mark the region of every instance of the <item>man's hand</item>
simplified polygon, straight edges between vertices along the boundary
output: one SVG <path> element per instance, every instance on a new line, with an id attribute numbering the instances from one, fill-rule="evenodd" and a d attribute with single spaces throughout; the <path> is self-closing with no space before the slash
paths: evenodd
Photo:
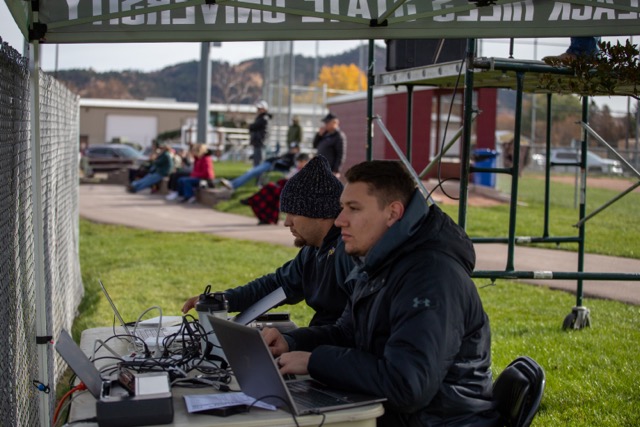
<path id="1" fill-rule="evenodd" d="M 261 332 L 263 337 L 265 341 L 269 347 L 269 349 L 274 357 L 278 356 L 289 351 L 289 347 L 287 342 L 278 330 L 274 328 L 265 327 Z"/>
<path id="2" fill-rule="evenodd" d="M 199 298 L 199 296 L 195 296 L 193 297 L 188 299 L 184 304 L 182 308 L 182 313 L 185 314 L 189 311 L 194 308 Z"/>
<path id="3" fill-rule="evenodd" d="M 280 374 L 293 374 L 304 375 L 308 374 L 308 365 L 311 353 L 308 352 L 295 351 L 283 354 L 276 359 L 276 362 L 279 368 Z"/>

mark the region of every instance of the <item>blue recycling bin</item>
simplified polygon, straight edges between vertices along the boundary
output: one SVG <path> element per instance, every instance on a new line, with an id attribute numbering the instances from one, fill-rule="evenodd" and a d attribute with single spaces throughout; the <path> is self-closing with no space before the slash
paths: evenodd
<path id="1" fill-rule="evenodd" d="M 496 168 L 497 151 L 490 149 L 483 148 L 481 149 L 475 149 L 473 152 L 474 164 L 476 167 L 489 168 Z M 473 179 L 474 184 L 492 187 L 496 187 L 496 174 L 488 172 L 474 172 Z"/>

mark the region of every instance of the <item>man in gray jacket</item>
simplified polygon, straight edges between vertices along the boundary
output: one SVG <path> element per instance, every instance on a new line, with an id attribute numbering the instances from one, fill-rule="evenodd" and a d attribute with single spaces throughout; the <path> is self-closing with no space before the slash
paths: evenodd
<path id="1" fill-rule="evenodd" d="M 475 251 L 466 233 L 435 205 L 429 207 L 402 164 L 394 161 L 376 161 L 357 164 L 345 174 L 347 182 L 341 197 L 342 211 L 334 223 L 340 227 L 346 252 L 354 257 L 357 264 L 345 283 L 350 298 L 344 313 L 335 325 L 302 328 L 283 335 L 273 328 L 262 332 L 284 374 L 307 374 L 331 386 L 386 397 L 385 413 L 378 421 L 378 426 L 498 426 L 499 422 L 492 401 L 491 353 L 489 321 L 470 275 L 475 264 Z"/>

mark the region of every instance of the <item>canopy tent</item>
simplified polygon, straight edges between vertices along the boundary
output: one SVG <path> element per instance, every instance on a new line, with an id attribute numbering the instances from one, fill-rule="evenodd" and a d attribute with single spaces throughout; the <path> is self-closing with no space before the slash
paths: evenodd
<path id="1" fill-rule="evenodd" d="M 169 0 L 5 0 L 18 26 L 27 40 L 54 43 L 121 42 L 251 41 L 291 40 L 294 34 L 296 40 L 451 38 L 470 38 L 588 36 L 617 36 L 637 33 L 640 14 L 640 0 L 573 0 L 567 1 L 537 0 L 482 0 L 478 3 L 461 0 Z M 479 3 L 495 3 L 479 7 Z"/>
<path id="2" fill-rule="evenodd" d="M 463 0 L 138 0 L 4 0 L 25 39 L 32 43 L 31 80 L 31 134 L 35 248 L 35 279 L 38 294 L 37 333 L 39 337 L 51 335 L 45 316 L 45 288 L 42 255 L 44 251 L 42 209 L 39 90 L 39 43 L 186 42 L 235 41 L 403 39 L 564 37 L 569 36 L 621 36 L 639 33 L 640 0 L 495 0 L 467 1 Z M 37 377 L 45 382 L 50 376 L 47 361 L 52 355 L 50 346 L 38 345 L 39 370 Z M 38 396 L 42 426 L 51 425 L 51 396 L 42 392 Z M 465 142 L 471 138 L 466 133 Z M 373 49 L 370 43 L 370 58 Z"/>

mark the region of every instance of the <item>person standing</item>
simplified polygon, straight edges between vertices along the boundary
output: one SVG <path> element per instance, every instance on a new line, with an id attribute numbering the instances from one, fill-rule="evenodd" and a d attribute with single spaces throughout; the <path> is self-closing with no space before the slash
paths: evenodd
<path id="1" fill-rule="evenodd" d="M 256 103 L 255 105 L 257 109 L 257 115 L 253 123 L 249 125 L 250 144 L 253 148 L 253 163 L 254 167 L 260 165 L 262 162 L 262 153 L 268 132 L 269 120 L 273 117 L 268 111 L 268 105 L 266 101 L 262 100 Z"/>
<path id="2" fill-rule="evenodd" d="M 490 324 L 471 276 L 475 261 L 473 244 L 464 231 L 436 205 L 429 206 L 406 169 L 399 161 L 371 161 L 355 165 L 346 172 L 346 184 L 340 198 L 342 210 L 334 222 L 340 229 L 346 253 L 352 256 L 356 265 L 345 281 L 344 287 L 350 297 L 343 314 L 334 325 L 302 328 L 282 334 L 276 329 L 263 329 L 263 335 L 283 374 L 307 374 L 329 386 L 387 398 L 384 415 L 376 421 L 378 426 L 454 426 L 495 427 L 502 425 L 492 399 L 491 350 Z"/>
<path id="3" fill-rule="evenodd" d="M 555 56 L 547 56 L 541 59 L 542 61 L 550 65 L 555 65 L 556 63 L 569 64 L 579 58 L 589 58 L 594 59 L 599 51 L 599 44 L 602 38 L 598 36 L 591 36 L 589 37 L 571 37 L 569 48 L 562 54 Z"/>
<path id="4" fill-rule="evenodd" d="M 299 117 L 295 115 L 292 119 L 292 122 L 287 131 L 287 146 L 290 146 L 292 144 L 299 144 L 303 142 L 303 132 L 302 128 L 299 123 Z"/>
<path id="5" fill-rule="evenodd" d="M 313 140 L 313 148 L 317 149 L 317 154 L 321 155 L 327 159 L 330 165 L 331 170 L 336 177 L 340 178 L 340 169 L 344 161 L 346 154 L 346 136 L 339 128 L 339 119 L 333 113 L 328 113 L 321 121 L 325 124 L 320 127 Z"/>

